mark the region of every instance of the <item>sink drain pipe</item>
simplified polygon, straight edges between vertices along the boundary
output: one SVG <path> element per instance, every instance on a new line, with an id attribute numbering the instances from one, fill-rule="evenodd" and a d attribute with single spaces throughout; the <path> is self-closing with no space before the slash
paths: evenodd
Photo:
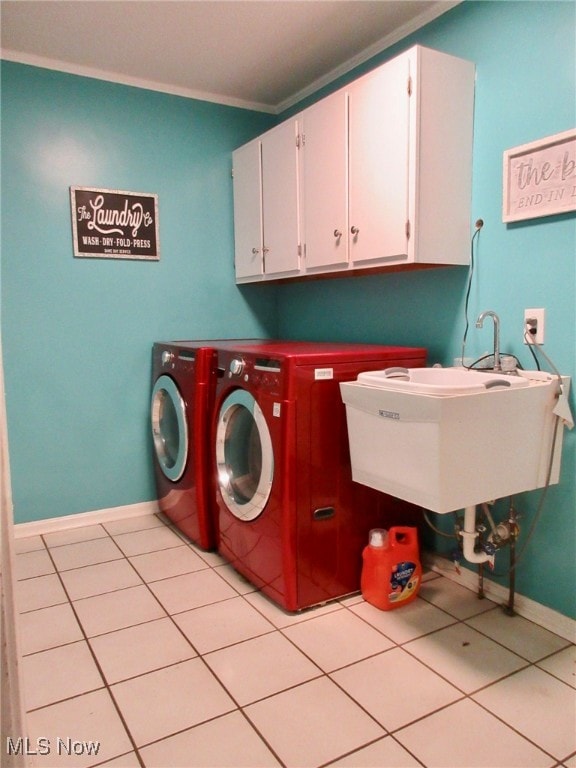
<path id="1" fill-rule="evenodd" d="M 475 546 L 479 534 L 476 528 L 476 506 L 472 505 L 464 508 L 464 527 L 460 534 L 463 540 L 463 555 L 466 560 L 471 563 L 480 564 L 488 562 L 493 568 L 494 562 L 494 554 L 489 554 L 484 551 L 476 551 Z"/>

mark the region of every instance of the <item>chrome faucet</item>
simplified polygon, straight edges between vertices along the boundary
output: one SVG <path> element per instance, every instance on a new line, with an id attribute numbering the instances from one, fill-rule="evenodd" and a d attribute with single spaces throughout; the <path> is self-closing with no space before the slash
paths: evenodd
<path id="1" fill-rule="evenodd" d="M 499 317 L 494 311 L 489 310 L 481 313 L 478 317 L 476 323 L 476 328 L 482 328 L 484 319 L 489 316 L 493 319 L 494 329 L 494 341 L 493 364 L 493 371 L 501 371 L 500 350 Z"/>

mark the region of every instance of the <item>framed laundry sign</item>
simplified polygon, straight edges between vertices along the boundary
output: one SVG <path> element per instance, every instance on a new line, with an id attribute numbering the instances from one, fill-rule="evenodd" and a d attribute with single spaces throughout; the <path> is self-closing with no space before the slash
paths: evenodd
<path id="1" fill-rule="evenodd" d="M 568 212 L 576 210 L 576 128 L 546 138 L 505 151 L 503 158 L 503 222 L 512 222 Z"/>
<path id="2" fill-rule="evenodd" d="M 70 188 L 74 257 L 148 260 L 159 260 L 158 196 L 153 194 L 72 186 Z"/>

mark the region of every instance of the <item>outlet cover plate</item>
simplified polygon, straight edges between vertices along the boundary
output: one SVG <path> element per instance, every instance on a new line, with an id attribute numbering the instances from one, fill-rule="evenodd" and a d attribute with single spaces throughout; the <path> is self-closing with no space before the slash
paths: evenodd
<path id="1" fill-rule="evenodd" d="M 533 339 L 538 344 L 544 344 L 545 334 L 545 308 L 528 308 L 524 310 L 524 331 L 527 327 L 527 320 L 532 318 L 536 320 L 537 326 L 537 332 Z M 524 335 L 523 340 L 525 344 L 530 343 Z"/>

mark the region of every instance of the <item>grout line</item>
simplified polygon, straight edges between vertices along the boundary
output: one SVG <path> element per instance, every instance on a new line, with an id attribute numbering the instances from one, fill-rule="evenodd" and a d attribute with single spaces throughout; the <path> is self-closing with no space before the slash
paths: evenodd
<path id="1" fill-rule="evenodd" d="M 286 763 L 282 760 L 280 756 L 265 737 L 258 729 L 255 723 L 252 722 L 252 721 L 245 712 L 244 708 L 240 707 L 239 710 L 240 714 L 274 756 L 282 768 L 287 768 Z"/>

